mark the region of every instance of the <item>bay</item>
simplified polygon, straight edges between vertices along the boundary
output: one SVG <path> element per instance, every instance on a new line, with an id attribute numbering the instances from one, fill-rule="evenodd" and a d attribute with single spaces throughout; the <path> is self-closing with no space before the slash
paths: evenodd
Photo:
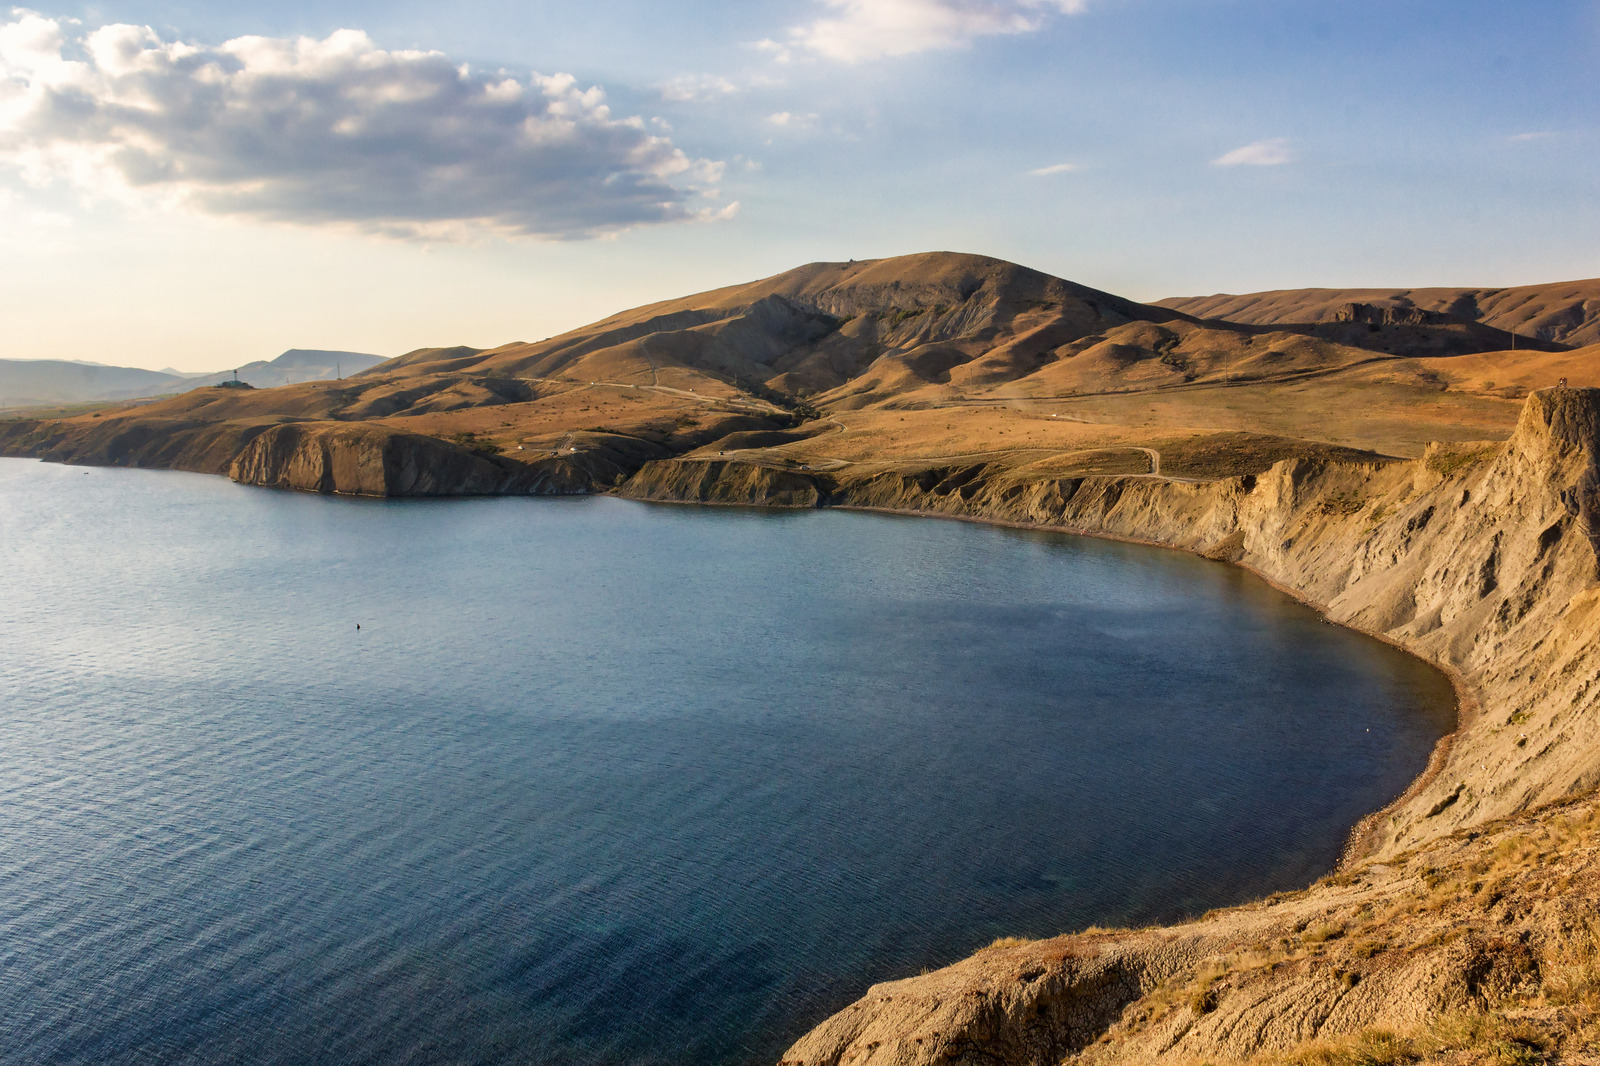
<path id="1" fill-rule="evenodd" d="M 1166 920 L 1306 883 L 1332 868 L 1350 825 L 1403 790 L 1453 721 L 1453 695 L 1441 674 L 1389 646 L 1333 625 L 1239 569 L 1137 545 L 884 515 L 656 507 L 613 499 L 352 500 L 267 492 L 195 475 L 0 462 L 0 1063 L 770 1064 L 791 1041 L 870 985 L 956 960 L 994 938 Z"/>

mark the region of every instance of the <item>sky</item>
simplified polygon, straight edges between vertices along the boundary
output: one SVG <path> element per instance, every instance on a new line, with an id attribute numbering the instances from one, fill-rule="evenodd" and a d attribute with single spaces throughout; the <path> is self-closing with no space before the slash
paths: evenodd
<path id="1" fill-rule="evenodd" d="M 537 340 L 640 304 L 767 276 L 807 262 L 951 250 L 993 255 L 1136 299 L 1309 286 L 1499 286 L 1600 276 L 1600 0 L 1323 0 L 586 0 L 281 1 L 271 6 L 215 0 L 109 0 L 0 11 L 0 358 L 50 358 L 197 371 L 228 367 L 300 346 L 395 355 L 418 347 Z"/>

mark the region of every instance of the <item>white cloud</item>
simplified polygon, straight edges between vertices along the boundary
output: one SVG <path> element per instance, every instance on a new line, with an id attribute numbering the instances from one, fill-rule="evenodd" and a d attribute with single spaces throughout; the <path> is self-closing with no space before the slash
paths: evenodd
<path id="1" fill-rule="evenodd" d="M 1294 156 L 1287 139 L 1278 138 L 1259 141 L 1233 150 L 1215 160 L 1214 164 L 1220 166 L 1275 166 L 1293 162 Z"/>
<path id="2" fill-rule="evenodd" d="M 1558 133 L 1554 131 L 1530 131 L 1511 136 L 1509 140 L 1514 143 L 1521 143 L 1551 139 L 1557 137 Z"/>
<path id="3" fill-rule="evenodd" d="M 1060 163 L 1031 170 L 1027 173 L 1031 176 L 1050 176 L 1078 171 L 1082 168 L 1078 164 L 1070 163 Z"/>
<path id="4" fill-rule="evenodd" d="M 340 30 L 323 40 L 241 37 L 215 47 L 164 41 L 146 26 L 109 25 L 84 34 L 67 22 L 20 11 L 0 27 L 0 160 L 37 185 L 64 179 L 93 194 L 151 199 L 209 213 L 308 224 L 343 224 L 403 236 L 451 236 L 485 230 L 525 236 L 576 238 L 614 233 L 638 225 L 723 217 L 729 208 L 707 205 L 724 165 L 691 158 L 639 118 L 613 116 L 599 87 L 582 87 L 569 75 L 478 73 L 435 52 L 383 50 L 360 31 Z"/>
<path id="5" fill-rule="evenodd" d="M 832 10 L 831 14 L 790 30 L 786 44 L 766 39 L 756 46 L 773 53 L 781 61 L 788 61 L 797 53 L 848 63 L 964 46 L 977 37 L 1034 32 L 1042 27 L 1049 12 L 1076 13 L 1083 11 L 1087 0 L 817 0 Z"/>
<path id="6" fill-rule="evenodd" d="M 740 89 L 738 85 L 724 77 L 713 75 L 684 75 L 672 79 L 662 85 L 660 90 L 663 99 L 670 102 L 703 102 L 738 93 Z"/>
<path id="7" fill-rule="evenodd" d="M 782 111 L 767 116 L 764 121 L 779 128 L 801 130 L 813 128 L 817 123 L 820 116 L 815 113 L 794 113 L 786 111 Z"/>

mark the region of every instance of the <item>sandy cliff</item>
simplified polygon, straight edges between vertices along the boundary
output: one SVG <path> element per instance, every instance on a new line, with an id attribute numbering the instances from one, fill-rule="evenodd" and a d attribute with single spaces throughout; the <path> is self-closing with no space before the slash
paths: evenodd
<path id="1" fill-rule="evenodd" d="M 1460 727 L 1413 790 L 1361 827 L 1346 874 L 1295 899 L 1234 910 L 1175 929 L 1071 937 L 986 952 L 941 972 L 880 986 L 795 1045 L 785 1063 L 1055 1063 L 1075 1053 L 1106 1061 L 1252 1055 L 1383 1026 L 1407 1027 L 1538 987 L 1542 966 L 1554 971 L 1600 918 L 1593 896 L 1569 887 L 1553 895 L 1527 862 L 1503 873 L 1491 905 L 1458 883 L 1460 870 L 1495 868 L 1502 838 L 1524 849 L 1529 831 L 1561 832 L 1526 812 L 1571 799 L 1600 783 L 1600 593 L 1596 583 L 1594 471 L 1600 451 L 1600 389 L 1555 389 L 1531 395 L 1513 437 L 1504 444 L 1435 449 L 1417 461 L 1357 464 L 1295 459 L 1259 475 L 1191 485 L 1147 477 L 1042 478 L 981 464 L 870 472 L 808 473 L 681 458 L 648 464 L 622 491 L 643 498 L 890 508 L 1125 537 L 1192 550 L 1247 566 L 1321 607 L 1337 621 L 1383 636 L 1448 669 L 1459 679 L 1464 697 Z M 1592 851 L 1574 844 L 1562 860 L 1568 884 L 1594 885 Z M 1390 913 L 1420 892 L 1423 914 Z M 1448 899 L 1429 901 L 1441 882 Z"/>

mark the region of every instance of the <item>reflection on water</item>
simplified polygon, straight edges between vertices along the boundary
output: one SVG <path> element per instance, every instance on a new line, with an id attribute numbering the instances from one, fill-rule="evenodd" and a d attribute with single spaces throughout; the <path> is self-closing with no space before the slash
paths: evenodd
<path id="1" fill-rule="evenodd" d="M 200 476 L 71 468 L 0 459 L 0 1004 L 0 1063 L 769 1063 L 798 1034 L 878 981 L 951 961 L 996 937 L 1157 920 L 1304 883 L 1331 867 L 1349 825 L 1402 790 L 1451 720 L 1445 679 L 1387 646 L 1332 626 L 1239 570 L 1137 546 L 884 516 L 660 508 L 606 499 L 378 503 L 273 493 Z"/>

